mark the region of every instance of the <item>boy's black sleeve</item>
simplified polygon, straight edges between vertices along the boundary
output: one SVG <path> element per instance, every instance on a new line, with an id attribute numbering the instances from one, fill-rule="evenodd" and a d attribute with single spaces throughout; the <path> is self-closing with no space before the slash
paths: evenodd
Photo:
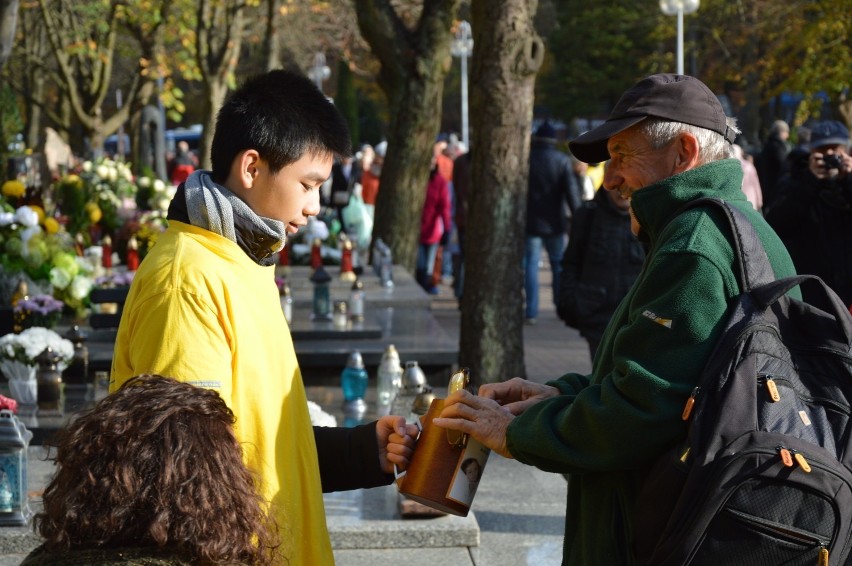
<path id="1" fill-rule="evenodd" d="M 313 427 L 317 449 L 322 488 L 324 493 L 362 488 L 368 488 L 390 484 L 394 479 L 393 474 L 385 474 L 379 465 L 378 444 L 376 433 L 376 421 L 352 428 L 336 427 Z"/>

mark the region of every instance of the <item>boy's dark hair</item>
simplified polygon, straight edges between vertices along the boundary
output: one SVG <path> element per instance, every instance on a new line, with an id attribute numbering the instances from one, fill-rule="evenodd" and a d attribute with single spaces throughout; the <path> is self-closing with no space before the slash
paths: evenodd
<path id="1" fill-rule="evenodd" d="M 233 433 L 234 415 L 217 392 L 159 376 L 136 376 L 54 436 L 56 473 L 43 494 L 44 510 L 34 518 L 35 530 L 44 538 L 47 551 L 127 547 L 148 547 L 172 550 L 199 564 L 220 563 L 267 564 L 278 556 L 278 538 L 274 523 L 267 517 L 266 506 L 256 491 L 257 481 L 243 463 L 241 448 Z"/>
<path id="2" fill-rule="evenodd" d="M 255 149 L 268 164 L 273 174 L 297 160 L 306 153 L 344 155 L 351 154 L 350 138 L 346 121 L 335 107 L 307 77 L 288 71 L 275 70 L 249 79 L 230 95 L 218 113 L 211 151 L 213 179 L 221 184 L 228 176 L 233 160 L 242 150 Z"/>

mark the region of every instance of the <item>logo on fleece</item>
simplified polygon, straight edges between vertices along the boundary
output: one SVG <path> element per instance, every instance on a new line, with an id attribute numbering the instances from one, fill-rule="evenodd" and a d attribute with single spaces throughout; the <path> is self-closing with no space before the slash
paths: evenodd
<path id="1" fill-rule="evenodd" d="M 672 320 L 660 317 L 656 314 L 650 310 L 646 310 L 642 314 L 647 318 L 662 326 L 668 328 L 672 328 Z"/>

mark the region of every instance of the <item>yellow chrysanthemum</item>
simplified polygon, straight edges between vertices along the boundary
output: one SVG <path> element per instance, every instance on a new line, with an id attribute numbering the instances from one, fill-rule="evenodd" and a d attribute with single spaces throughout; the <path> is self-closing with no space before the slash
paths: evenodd
<path id="1" fill-rule="evenodd" d="M 38 217 L 38 220 L 39 224 L 44 224 L 45 218 L 45 213 L 44 209 L 40 206 L 36 205 L 29 205 L 30 208 L 35 211 Z"/>
<path id="2" fill-rule="evenodd" d="M 90 222 L 95 223 L 99 222 L 103 216 L 101 208 L 95 202 L 90 202 L 85 205 L 85 209 L 89 216 Z"/>
<path id="3" fill-rule="evenodd" d="M 69 174 L 63 178 L 63 184 L 74 188 L 78 190 L 82 190 L 84 186 L 84 183 L 82 178 L 75 174 Z"/>
<path id="4" fill-rule="evenodd" d="M 4 182 L 0 191 L 2 191 L 2 195 L 6 197 L 19 198 L 23 197 L 26 191 L 25 185 L 20 180 L 15 179 Z"/>
<path id="5" fill-rule="evenodd" d="M 49 217 L 44 220 L 44 225 L 45 231 L 49 234 L 55 234 L 59 232 L 60 226 L 58 222 L 55 218 Z"/>

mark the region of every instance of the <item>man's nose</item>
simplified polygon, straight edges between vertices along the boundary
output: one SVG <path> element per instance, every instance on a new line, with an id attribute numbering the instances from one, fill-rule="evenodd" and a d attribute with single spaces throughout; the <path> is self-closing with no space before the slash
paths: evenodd
<path id="1" fill-rule="evenodd" d="M 623 180 L 619 174 L 616 167 L 610 163 L 605 169 L 602 183 L 604 188 L 610 190 L 619 186 Z"/>
<path id="2" fill-rule="evenodd" d="M 317 216 L 321 210 L 320 199 L 320 190 L 314 190 L 307 193 L 308 197 L 308 201 L 303 209 L 303 213 L 306 217 L 313 216 Z"/>

